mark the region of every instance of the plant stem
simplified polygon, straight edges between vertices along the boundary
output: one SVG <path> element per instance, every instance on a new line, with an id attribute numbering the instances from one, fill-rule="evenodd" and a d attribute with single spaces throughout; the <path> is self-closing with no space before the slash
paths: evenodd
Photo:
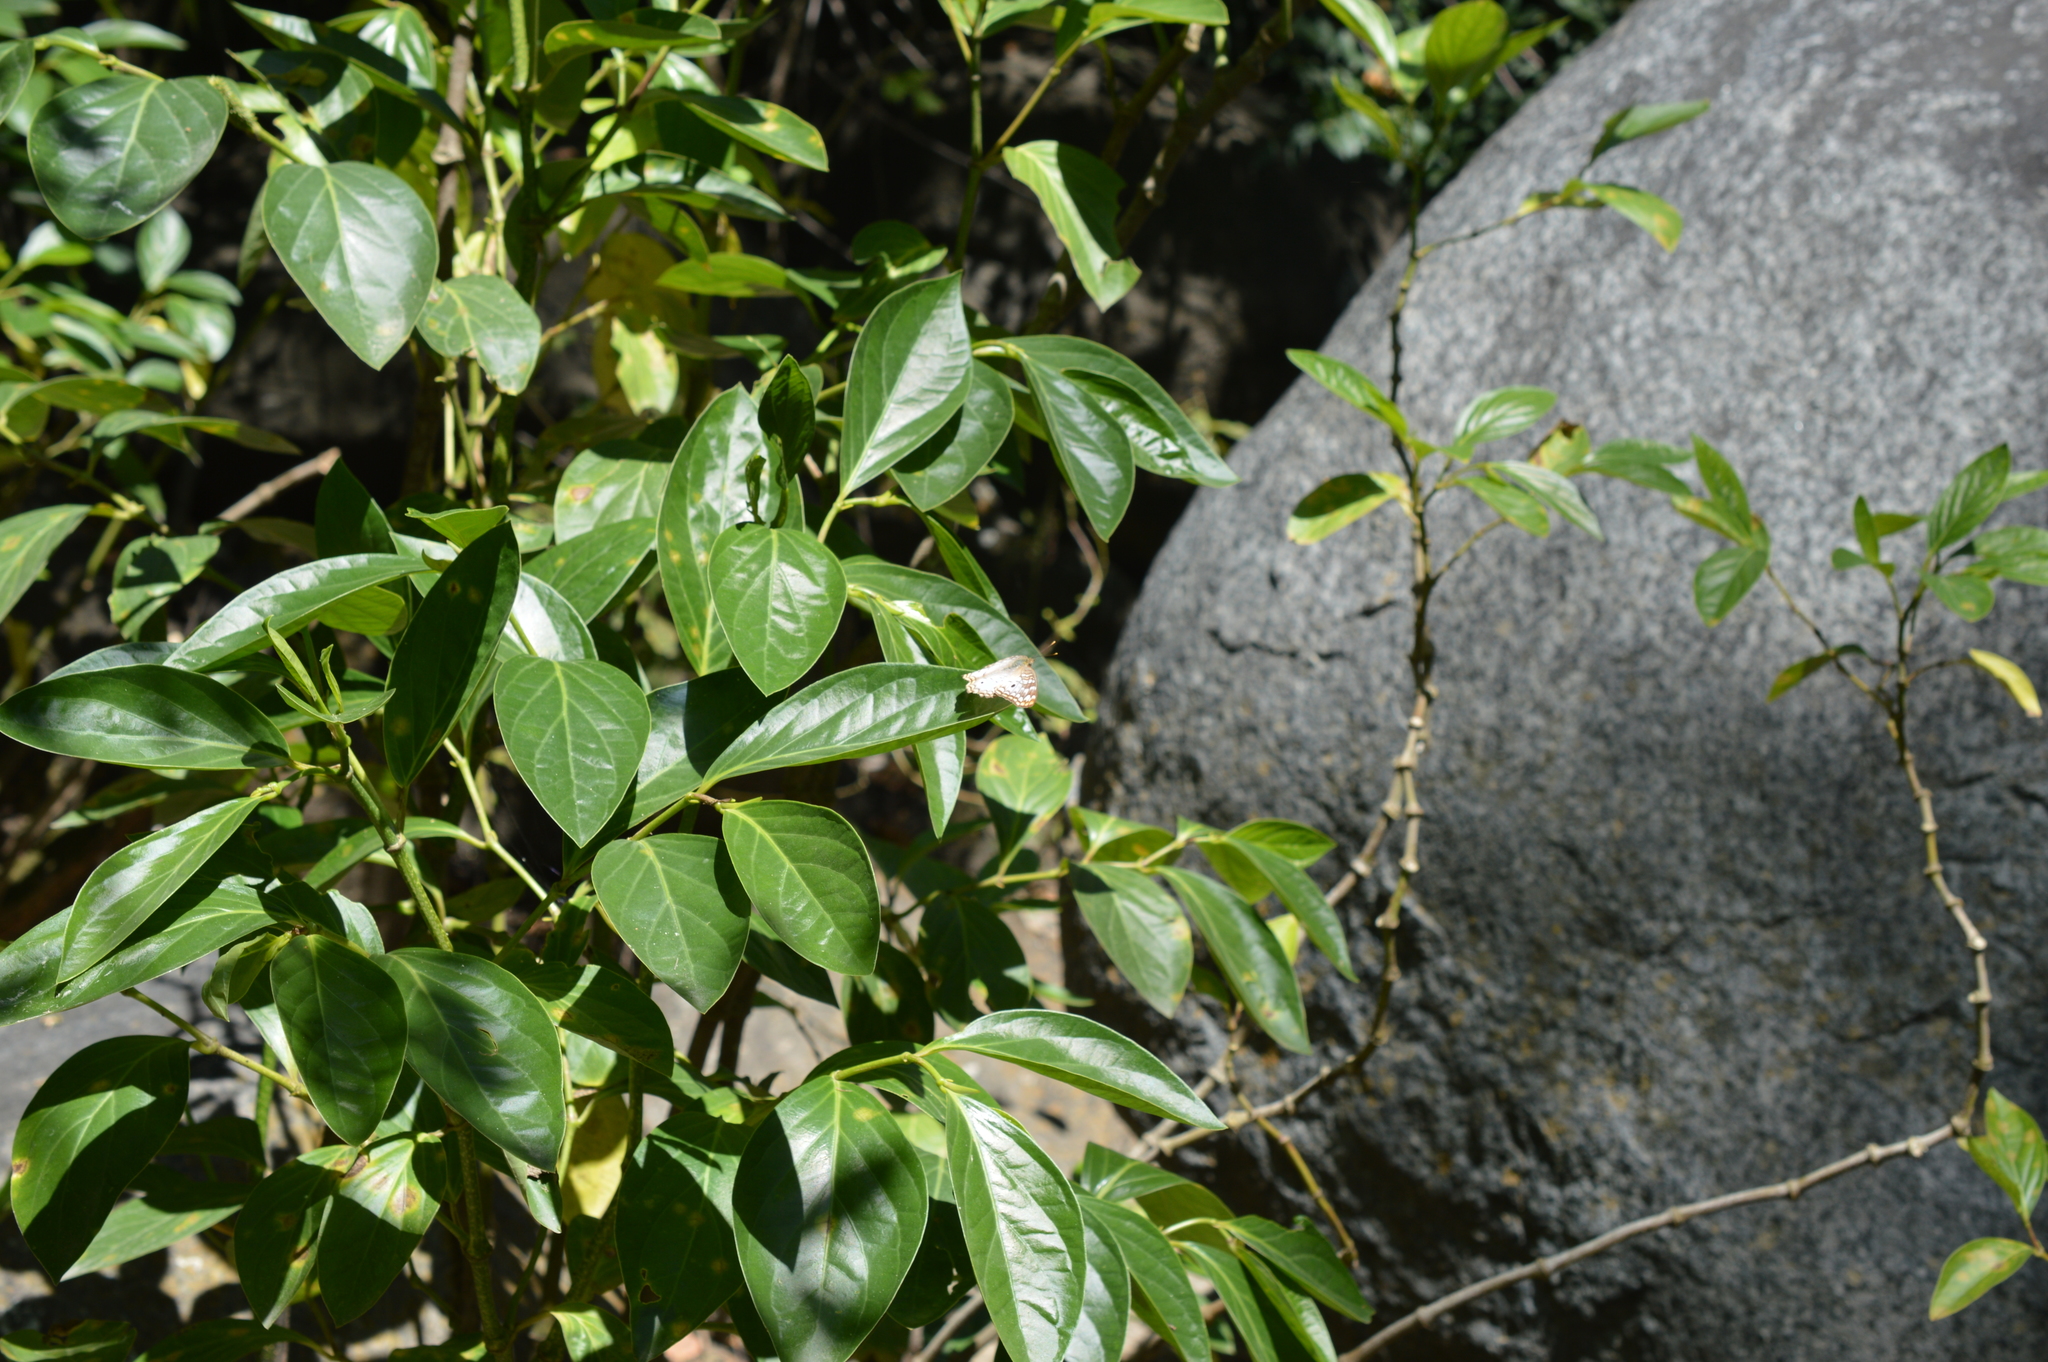
<path id="1" fill-rule="evenodd" d="M 311 1101 L 304 1087 L 280 1071 L 222 1044 L 192 1025 L 174 1011 L 135 988 L 121 990 L 123 995 L 142 1004 L 171 1022 L 185 1033 L 189 1045 L 200 1052 L 225 1059 L 246 1069 L 300 1099 Z"/>

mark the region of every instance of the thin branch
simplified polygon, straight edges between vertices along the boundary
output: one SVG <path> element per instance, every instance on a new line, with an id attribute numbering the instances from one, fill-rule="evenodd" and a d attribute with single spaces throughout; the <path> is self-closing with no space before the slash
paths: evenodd
<path id="1" fill-rule="evenodd" d="M 1760 1202 L 1795 1199 L 1812 1187 L 1861 1167 L 1875 1166 L 1903 1154 L 1919 1159 L 1929 1150 L 1955 1137 L 1953 1126 L 1945 1125 L 1928 1133 L 1885 1146 L 1871 1145 L 1857 1153 L 1787 1181 L 1761 1186 L 1675 1207 L 1629 1223 L 1566 1250 L 1482 1280 L 1425 1305 L 1375 1333 L 1361 1345 L 1341 1355 L 1338 1362 L 1360 1362 L 1418 1327 L 1425 1327 L 1456 1307 L 1528 1279 L 1548 1279 L 1563 1269 L 1644 1234 L 1684 1224 L 1688 1220 Z"/>
<path id="2" fill-rule="evenodd" d="M 962 1302 L 919 1351 L 909 1358 L 907 1362 L 935 1362 L 948 1342 L 952 1339 L 982 1305 L 982 1298 L 978 1288 L 970 1288 Z"/>
<path id="3" fill-rule="evenodd" d="M 311 1101 L 305 1088 L 283 1073 L 221 1043 L 189 1023 L 174 1011 L 135 988 L 122 990 L 123 995 L 141 1003 L 171 1022 L 186 1034 L 188 1044 L 200 1052 L 225 1059 L 269 1080 L 301 1100 Z"/>
<path id="4" fill-rule="evenodd" d="M 239 521 L 265 506 L 285 491 L 301 482 L 326 475 L 342 455 L 339 447 L 335 446 L 260 484 L 220 513 L 217 519 L 228 522 Z"/>

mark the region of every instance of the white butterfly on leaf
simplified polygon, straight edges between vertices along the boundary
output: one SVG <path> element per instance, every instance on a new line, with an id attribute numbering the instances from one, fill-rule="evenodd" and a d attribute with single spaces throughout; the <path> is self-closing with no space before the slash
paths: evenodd
<path id="1" fill-rule="evenodd" d="M 963 680 L 967 693 L 979 697 L 1003 700 L 1018 707 L 1028 709 L 1035 705 L 1038 697 L 1038 682 L 1032 659 L 1024 654 L 1004 658 L 986 667 L 964 675 Z"/>

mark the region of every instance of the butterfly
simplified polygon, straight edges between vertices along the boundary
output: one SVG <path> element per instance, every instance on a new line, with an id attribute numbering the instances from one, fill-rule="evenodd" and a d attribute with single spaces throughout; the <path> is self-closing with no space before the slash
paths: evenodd
<path id="1" fill-rule="evenodd" d="M 1004 658 L 986 667 L 964 675 L 963 680 L 967 693 L 980 697 L 1000 699 L 1022 708 L 1029 708 L 1035 705 L 1038 695 L 1038 683 L 1032 659 L 1024 654 Z"/>

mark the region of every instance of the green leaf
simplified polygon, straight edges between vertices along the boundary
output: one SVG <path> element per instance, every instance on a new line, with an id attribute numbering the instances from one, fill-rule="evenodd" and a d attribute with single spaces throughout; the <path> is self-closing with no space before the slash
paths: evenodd
<path id="1" fill-rule="evenodd" d="M 1391 73 L 1401 65 L 1396 46 L 1396 36 L 1390 19 L 1374 0 L 1323 0 L 1325 8 L 1356 35 Z"/>
<path id="2" fill-rule="evenodd" d="M 2030 677 L 2016 664 L 1997 654 L 1982 649 L 1970 649 L 1968 655 L 1970 662 L 2000 682 L 2008 691 L 2028 718 L 2042 718 L 2042 709 L 2036 689 Z"/>
<path id="3" fill-rule="evenodd" d="M 920 923 L 920 957 L 929 982 L 929 993 L 940 1015 L 954 1026 L 964 1026 L 983 1016 L 983 1009 L 972 988 L 979 983 L 987 1008 L 997 1011 L 1028 1007 L 1034 998 L 1031 976 L 1024 950 L 1003 918 L 972 899 L 954 897 L 928 905 Z"/>
<path id="4" fill-rule="evenodd" d="M 732 1183 L 752 1129 L 686 1110 L 677 1110 L 635 1146 L 621 1174 L 615 1239 L 630 1309 L 635 1358 L 640 1362 L 651 1362 L 701 1324 L 742 1285 L 732 1222 Z"/>
<path id="5" fill-rule="evenodd" d="M 1311 1051 L 1300 991 L 1291 966 L 1271 931 L 1242 898 L 1226 886 L 1190 872 L 1169 868 L 1162 872 L 1178 894 L 1233 992 L 1243 1001 L 1251 1018 L 1284 1048 L 1303 1054 Z"/>
<path id="6" fill-rule="evenodd" d="M 134 1362 L 236 1362 L 259 1349 L 278 1343 L 295 1343 L 310 1349 L 315 1346 L 311 1340 L 289 1329 L 265 1328 L 251 1319 L 221 1318 L 196 1323 L 155 1344 L 136 1358 Z"/>
<path id="7" fill-rule="evenodd" d="M 599 852 L 592 871 L 604 915 L 642 963 L 702 1013 L 722 996 L 737 970 L 747 942 L 750 902 L 722 841 L 690 834 L 663 834 L 636 841 L 614 842 Z"/>
<path id="8" fill-rule="evenodd" d="M 764 976 L 797 994 L 832 1007 L 838 1003 L 829 974 L 799 955 L 777 937 L 763 918 L 756 916 L 751 920 L 749 938 L 742 958 Z"/>
<path id="9" fill-rule="evenodd" d="M 1424 64 L 1440 122 L 1449 114 L 1446 105 L 1452 90 L 1491 69 L 1492 58 L 1507 37 L 1508 19 L 1502 8 L 1491 0 L 1468 0 L 1437 13 L 1430 26 L 1424 52 Z"/>
<path id="10" fill-rule="evenodd" d="M 1016 1362 L 1062 1362 L 1082 1311 L 1084 1242 L 1079 1207 L 1072 1185 L 1012 1117 L 972 1096 L 948 1092 L 952 1108 L 946 1123 L 947 1153 L 963 1231 L 987 1309 L 1005 1349 Z"/>
<path id="11" fill-rule="evenodd" d="M 877 306 L 862 330 L 849 363 L 840 458 L 843 491 L 849 492 L 882 474 L 938 433 L 966 398 L 972 366 L 968 331 L 960 297 L 960 278 L 957 274 L 899 289 Z"/>
<path id="12" fill-rule="evenodd" d="M 1014 403 L 1007 380 L 990 366 L 977 361 L 971 365 L 969 382 L 962 405 L 924 442 L 901 459 L 891 471 L 907 498 L 921 510 L 928 511 L 958 496 L 987 465 L 1008 435 L 1014 422 Z"/>
<path id="13" fill-rule="evenodd" d="M 197 1182 L 154 1163 L 144 1168 L 128 1189 L 141 1194 L 117 1204 L 85 1250 L 64 1276 L 67 1280 L 111 1270 L 211 1228 L 239 1208 L 248 1191 L 247 1184 L 212 1181 Z"/>
<path id="14" fill-rule="evenodd" d="M 1703 562 L 1695 573 L 1694 590 L 1696 608 L 1703 621 L 1710 626 L 1718 624 L 1750 590 L 1761 576 L 1769 561 L 1769 550 L 1765 548 L 1732 547 L 1718 551 Z"/>
<path id="15" fill-rule="evenodd" d="M 671 465 L 658 450 L 635 441 L 609 441 L 578 453 L 561 476 L 554 502 L 554 527 L 556 544 L 564 544 L 617 522 L 658 516 Z"/>
<path id="16" fill-rule="evenodd" d="M 189 670 L 207 669 L 268 645 L 266 625 L 287 636 L 318 616 L 325 608 L 359 590 L 382 585 L 421 570 L 420 560 L 409 555 L 366 553 L 329 557 L 275 574 L 223 606 L 162 661 Z"/>
<path id="17" fill-rule="evenodd" d="M 1207 1328 L 1200 1303 L 1175 1252 L 1163 1233 L 1146 1217 L 1105 1197 L 1085 1196 L 1077 1199 L 1085 1220 L 1116 1243 L 1134 1283 L 1132 1307 L 1185 1362 L 1207 1362 L 1211 1355 Z M 1091 1145 L 1088 1152 L 1095 1153 L 1101 1147 Z"/>
<path id="18" fill-rule="evenodd" d="M 1831 650 L 1802 659 L 1782 670 L 1774 680 L 1767 695 L 1767 703 L 1773 702 L 1800 684 L 1814 673 L 1830 665 L 1835 659 L 1836 653 Z"/>
<path id="19" fill-rule="evenodd" d="M 127 636 L 134 636 L 159 605 L 197 577 L 220 547 L 221 541 L 213 535 L 166 537 L 150 535 L 129 541 L 117 559 L 108 604 L 109 614 Z"/>
<path id="20" fill-rule="evenodd" d="M 534 310 L 508 281 L 496 275 L 475 275 L 434 282 L 418 322 L 419 333 L 436 352 L 447 357 L 473 354 L 494 386 L 506 394 L 522 392 L 530 379 L 542 344 L 542 328 Z"/>
<path id="21" fill-rule="evenodd" d="M 944 577 L 894 565 L 877 558 L 862 556 L 844 562 L 850 591 L 857 590 L 885 600 L 913 605 L 930 624 L 941 625 L 948 615 L 959 615 L 993 656 L 1028 655 L 1039 651 L 1002 609 Z M 1039 668 L 1039 708 L 1056 717 L 1082 722 L 1086 717 L 1056 672 L 1049 668 Z M 854 603 L 868 607 L 856 597 Z"/>
<path id="22" fill-rule="evenodd" d="M 675 1064 L 674 1040 L 659 1005 L 633 980 L 615 968 L 545 962 L 520 968 L 515 976 L 539 1001 L 558 1026 L 659 1072 L 668 1072 Z"/>
<path id="23" fill-rule="evenodd" d="M 586 662 L 600 660 L 594 638 L 575 607 L 545 582 L 532 575 L 522 575 L 516 580 L 514 600 L 500 644 L 509 652 L 561 662 Z M 464 723 L 473 717 L 483 695 L 474 689 L 463 711 Z M 638 676 L 615 666 L 614 670 L 621 675 Z"/>
<path id="24" fill-rule="evenodd" d="M 782 1099 L 753 1135 L 742 1156 L 732 1189 L 738 1255 L 746 1284 L 783 1362 L 844 1362 L 880 1322 L 912 1262 L 925 1228 L 929 1198 L 916 1152 L 881 1102 L 865 1090 L 828 1075 L 810 1080 Z"/>
<path id="25" fill-rule="evenodd" d="M 1667 471 L 1666 465 L 1682 462 L 1689 457 L 1685 452 L 1654 441 L 1624 439 L 1605 443 L 1593 451 L 1581 466 L 1583 470 L 1617 478 L 1676 497 L 1690 497 L 1690 489 L 1674 475 Z"/>
<path id="26" fill-rule="evenodd" d="M 1962 1143 L 1977 1165 L 2005 1191 L 2023 1220 L 2029 1220 L 2048 1179 L 2048 1154 L 2039 1125 L 2030 1115 L 1993 1088 L 1987 1099 L 1984 1112 L 1985 1134 L 1967 1139 Z"/>
<path id="27" fill-rule="evenodd" d="M 393 696 L 384 712 L 383 725 L 387 761 L 394 779 L 403 787 L 418 775 L 474 690 L 488 672 L 517 593 L 521 567 L 516 537 L 509 526 L 501 525 L 461 551 L 428 592 L 399 645 L 388 673 Z"/>
<path id="28" fill-rule="evenodd" d="M 1282 1279 L 1262 1258 L 1239 1247 L 1235 1255 L 1257 1291 L 1257 1305 L 1277 1354 L 1286 1362 L 1336 1362 L 1335 1348 L 1315 1301 Z"/>
<path id="29" fill-rule="evenodd" d="M 874 973 L 845 980 L 842 1008 L 848 1041 L 855 1044 L 873 1041 L 905 1041 L 921 1044 L 933 1038 L 933 1008 L 926 994 L 925 979 L 914 960 L 884 941 L 879 947 Z"/>
<path id="30" fill-rule="evenodd" d="M 417 193 L 394 173 L 375 164 L 347 162 L 329 165 L 284 165 L 275 170 L 264 188 L 260 208 L 267 239 L 290 275 L 347 346 L 370 367 L 380 369 L 402 346 L 421 318 L 435 277 L 439 250 L 432 221 Z"/>
<path id="31" fill-rule="evenodd" d="M 113 951 L 175 893 L 227 842 L 262 799 L 250 797 L 215 805 L 119 848 L 88 875 L 70 910 L 59 971 L 60 981 L 75 978 Z"/>
<path id="32" fill-rule="evenodd" d="M 846 601 L 846 580 L 838 558 L 807 532 L 744 523 L 723 531 L 713 545 L 709 567 L 711 592 L 722 630 L 740 664 L 764 694 L 782 690 L 801 678 L 823 654 L 837 629 Z"/>
<path id="33" fill-rule="evenodd" d="M 1305 374 L 1336 396 L 1382 421 L 1399 437 L 1406 438 L 1408 429 L 1405 417 L 1369 378 L 1349 364 L 1318 352 L 1302 349 L 1293 349 L 1286 352 L 1290 361 Z"/>
<path id="34" fill-rule="evenodd" d="M 1075 777 L 1068 764 L 1045 739 L 1009 735 L 994 741 L 978 759 L 975 776 L 978 792 L 1009 809 L 1034 818 L 1054 811 L 1066 805 Z"/>
<path id="35" fill-rule="evenodd" d="M 1081 149 L 1048 139 L 1005 148 L 1002 154 L 1005 167 L 1035 195 L 1072 260 L 1078 280 L 1100 309 L 1107 311 L 1136 284 L 1140 270 L 1126 258 L 1116 230 L 1118 199 L 1125 183 L 1108 165 Z"/>
<path id="36" fill-rule="evenodd" d="M 254 1185 L 237 1220 L 235 1240 L 241 1286 L 258 1320 L 268 1327 L 283 1315 L 315 1270 L 320 1230 L 328 1214 L 335 1185 L 355 1151 L 345 1146 L 327 1146 L 289 1161 Z"/>
<path id="37" fill-rule="evenodd" d="M 1995 592 L 1990 583 L 1971 573 L 1931 575 L 1926 580 L 1926 584 L 1945 607 L 1967 622 L 1977 622 L 1989 614 L 1995 605 Z"/>
<path id="38" fill-rule="evenodd" d="M 1275 1322 L 1285 1324 L 1270 1307 L 1265 1307 L 1239 1259 L 1227 1250 L 1207 1242 L 1182 1240 L 1175 1245 L 1190 1269 L 1210 1279 L 1241 1336 L 1241 1343 L 1252 1362 L 1284 1362 L 1275 1344 L 1273 1329 Z"/>
<path id="39" fill-rule="evenodd" d="M 0 705 L 0 732 L 32 748 L 78 758 L 141 767 L 225 770 L 289 764 L 284 738 L 275 725 L 247 700 L 213 679 L 170 666 L 144 664 L 109 668 L 50 679 L 24 689 Z"/>
<path id="40" fill-rule="evenodd" d="M 1511 480 L 1564 520 L 1596 540 L 1604 539 L 1597 519 L 1567 478 L 1552 469 L 1529 463 L 1493 463 L 1487 468 L 1496 476 Z"/>
<path id="41" fill-rule="evenodd" d="M 1617 212 L 1647 232 L 1669 253 L 1676 250 L 1683 228 L 1683 217 L 1667 202 L 1654 194 L 1622 185 L 1589 183 L 1583 186 L 1584 195 Z"/>
<path id="42" fill-rule="evenodd" d="M 1040 1010 L 1017 1010 L 990 1014 L 927 1048 L 932 1051 L 962 1050 L 1001 1059 L 1130 1108 L 1206 1129 L 1226 1128 L 1175 1074 L 1141 1046 L 1100 1024 L 1075 1014 Z"/>
<path id="43" fill-rule="evenodd" d="M 763 257 L 723 252 L 717 252 L 705 257 L 684 260 L 663 271 L 655 281 L 657 286 L 699 296 L 745 298 L 791 292 L 789 281 L 783 266 Z"/>
<path id="44" fill-rule="evenodd" d="M 36 55 L 33 43 L 26 41 L 12 41 L 0 47 L 0 121 L 4 121 L 14 110 L 22 95 L 27 89 L 35 70 Z"/>
<path id="45" fill-rule="evenodd" d="M 1938 1320 L 1958 1313 L 2019 1270 L 2034 1253 L 2028 1244 L 2001 1238 L 1979 1238 L 1956 1249 L 1944 1263 L 1929 1305 L 1929 1320 Z"/>
<path id="46" fill-rule="evenodd" d="M 819 680 L 770 709 L 719 754 L 702 777 L 701 786 L 759 771 L 848 759 L 887 751 L 975 726 L 1007 707 L 999 701 L 966 695 L 959 672 L 951 668 L 905 663 L 870 663 Z"/>
<path id="47" fill-rule="evenodd" d="M 532 1166 L 553 1171 L 567 1132 L 558 1034 L 544 1007 L 512 974 L 484 959 L 427 948 L 406 948 L 378 958 L 404 995 L 407 1019 L 407 1059 L 426 1084 L 487 1140 Z"/>
<path id="48" fill-rule="evenodd" d="M 335 1186 L 320 1236 L 318 1276 L 322 1300 L 337 1326 L 349 1323 L 374 1306 L 411 1258 L 441 1207 L 435 1191 L 445 1179 L 443 1146 L 402 1135 L 369 1146 Z M 423 1162 L 434 1165 L 427 1178 L 420 1175 Z"/>
<path id="49" fill-rule="evenodd" d="M 150 218 L 184 190 L 209 160 L 224 130 L 228 110 L 220 97 L 201 77 L 166 80 L 111 74 L 59 93 L 38 110 L 28 136 L 29 163 L 51 211 L 74 235 L 93 242 L 122 232 Z"/>
<path id="50" fill-rule="evenodd" d="M 1192 965 L 1192 932 L 1177 903 L 1150 876 L 1121 866 L 1075 866 L 1070 873 L 1076 904 L 1107 955 L 1141 997 L 1164 1016 L 1174 1016 L 1186 988 Z"/>
<path id="51" fill-rule="evenodd" d="M 1345 474 L 1326 481 L 1296 504 L 1288 517 L 1286 536 L 1292 542 L 1305 545 L 1317 542 L 1360 519 L 1405 491 L 1405 485 L 1398 475 L 1389 473 Z"/>
<path id="52" fill-rule="evenodd" d="M 1627 106 L 1610 116 L 1605 123 L 1600 136 L 1588 158 L 1588 165 L 1616 145 L 1664 131 L 1684 123 L 1706 112 L 1712 106 L 1709 100 Z"/>
<path id="53" fill-rule="evenodd" d="M 738 142 L 770 156 L 821 172 L 830 170 L 826 146 L 817 129 L 787 109 L 758 100 L 686 90 L 675 96 L 702 120 Z"/>
<path id="54" fill-rule="evenodd" d="M 124 1035 L 93 1043 L 69 1057 L 35 1089 L 14 1135 L 10 1192 L 13 1215 L 24 1240 L 52 1281 L 61 1279 L 90 1246 L 124 1190 L 154 1158 L 184 1114 L 189 1076 L 186 1045 L 182 1039 Z"/>
<path id="55" fill-rule="evenodd" d="M 121 1321 L 86 1320 L 63 1324 L 51 1329 L 47 1335 L 37 1330 L 20 1330 L 0 1338 L 0 1354 L 10 1362 L 122 1362 L 133 1348 L 135 1333 L 133 1325 Z"/>
<path id="56" fill-rule="evenodd" d="M 639 770 L 632 821 L 643 821 L 700 786 L 708 788 L 706 774 L 738 736 L 752 727 L 774 704 L 757 689 L 742 669 L 730 668 L 687 682 L 658 689 L 648 695 L 651 718 L 650 736 Z"/>
<path id="57" fill-rule="evenodd" d="M 732 655 L 719 626 L 708 575 L 712 548 L 720 533 L 747 513 L 745 468 L 750 460 L 769 456 L 753 403 L 743 387 L 736 385 L 717 397 L 695 422 L 672 463 L 658 513 L 657 559 L 664 592 L 690 669 L 702 676 L 721 670 Z"/>
<path id="58" fill-rule="evenodd" d="M 390 976 L 363 953 L 350 946 L 314 935 L 299 936 L 270 966 L 274 996 L 293 1060 L 324 1121 L 345 1143 L 361 1144 L 370 1139 L 383 1115 L 404 1064 L 407 1041 L 407 1015 L 404 1001 Z"/>
<path id="59" fill-rule="evenodd" d="M 52 553 L 86 518 L 91 508 L 80 503 L 42 507 L 0 521 L 0 617 L 10 613 L 28 588 L 44 570 Z"/>
<path id="60" fill-rule="evenodd" d="M 1336 847 L 1334 841 L 1322 833 L 1302 824 L 1279 819 L 1262 819 L 1248 822 L 1230 830 L 1227 836 L 1235 843 L 1254 843 L 1278 852 L 1299 867 L 1307 869 Z"/>
<path id="61" fill-rule="evenodd" d="M 1966 539 L 2002 503 L 2010 469 L 2010 453 L 2004 444 L 1980 456 L 1955 475 L 1939 496 L 1927 519 L 1927 544 L 1930 552 L 1936 552 Z"/>
<path id="62" fill-rule="evenodd" d="M 909 1329 L 929 1326 L 958 1306 L 973 1283 L 972 1266 L 955 1206 L 934 1196 L 929 1204 L 926 1231 L 910 1270 L 888 1310 L 888 1319 Z M 934 1155 L 933 1162 L 943 1169 L 943 1143 L 937 1151 L 918 1144 L 920 1154 Z M 931 1163 L 926 1170 L 927 1187 L 935 1187 Z"/>
<path id="63" fill-rule="evenodd" d="M 1076 1198 L 1082 1224 L 1084 1277 L 1080 1313 L 1066 1355 L 1067 1362 L 1119 1362 L 1126 1335 L 1131 1303 L 1131 1277 L 1114 1233 L 1098 1219 L 1094 1209 L 1105 1204 L 1092 1197 Z"/>
<path id="64" fill-rule="evenodd" d="M 315 524 L 317 550 L 322 559 L 348 554 L 391 554 L 395 547 L 388 518 L 343 460 L 337 460 L 322 479 L 316 501 Z"/>
<path id="65" fill-rule="evenodd" d="M 680 53 L 708 50 L 721 40 L 716 23 L 705 16 L 646 7 L 628 10 L 623 16 L 607 20 L 573 20 L 552 26 L 543 38 L 542 49 L 553 65 L 584 53 L 614 48 L 630 51 L 669 50 Z"/>
<path id="66" fill-rule="evenodd" d="M 1467 449 L 1515 434 L 1533 425 L 1552 410 L 1556 401 L 1555 393 L 1535 387 L 1508 387 L 1484 393 L 1469 404 L 1459 418 L 1454 437 L 1454 445 Z"/>
<path id="67" fill-rule="evenodd" d="M 508 756 L 538 802 L 577 846 L 587 845 L 598 836 L 631 787 L 645 750 L 651 721 L 646 696 L 633 680 L 607 663 L 595 661 L 559 662 L 537 657 L 509 657 L 502 664 L 495 683 L 494 704 Z"/>
<path id="68" fill-rule="evenodd" d="M 756 908 L 783 940 L 801 956 L 829 970 L 856 976 L 872 973 L 879 936 L 880 906 L 873 871 L 864 845 L 851 825 L 834 810 L 792 801 L 764 800 L 723 806 L 725 840 L 739 878 Z"/>
<path id="69" fill-rule="evenodd" d="M 466 547 L 491 529 L 506 521 L 510 510 L 505 505 L 480 509 L 459 507 L 439 512 L 428 513 L 415 508 L 408 509 L 406 515 L 425 524 L 444 540 L 459 549 Z"/>
<path id="70" fill-rule="evenodd" d="M 550 585 L 585 623 L 596 620 L 640 576 L 654 545 L 656 521 L 650 516 L 628 519 L 579 534 L 566 544 L 558 543 L 527 561 L 526 573 Z"/>
<path id="71" fill-rule="evenodd" d="M 1321 1234 L 1307 1227 L 1288 1230 L 1263 1217 L 1249 1216 L 1230 1220 L 1224 1225 L 1232 1236 L 1244 1242 L 1322 1304 L 1356 1321 L 1369 1322 L 1375 1312 L 1359 1291 L 1351 1273 Z"/>
<path id="72" fill-rule="evenodd" d="M 1285 908 L 1300 922 L 1318 948 L 1347 980 L 1356 980 L 1343 925 L 1321 890 L 1290 858 L 1265 845 L 1229 833 L 1225 843 L 1238 854 L 1248 859 L 1277 895 Z"/>
<path id="73" fill-rule="evenodd" d="M 224 439 L 243 447 L 270 453 L 296 454 L 301 451 L 292 442 L 270 432 L 231 419 L 200 415 L 185 415 L 132 408 L 107 416 L 95 426 L 95 435 L 103 439 L 141 432 L 190 454 L 189 448 L 179 432 L 190 430 Z M 172 316 L 177 317 L 175 305 L 183 300 L 174 298 Z"/>
<path id="74" fill-rule="evenodd" d="M 1059 467 L 1097 533 L 1105 539 L 1111 537 L 1129 504 L 1135 484 L 1132 448 L 1120 425 L 1075 381 L 1027 356 L 1021 362 Z"/>
<path id="75" fill-rule="evenodd" d="M 1084 375 L 1109 382 L 1142 405 L 1152 418 L 1147 424 L 1169 437 L 1165 440 L 1132 441 L 1133 456 L 1138 466 L 1161 475 L 1204 485 L 1230 486 L 1239 480 L 1181 408 L 1149 374 L 1134 362 L 1105 345 L 1078 337 L 1058 335 L 1012 337 L 1004 343 L 1019 353 L 1069 375 Z"/>
<path id="76" fill-rule="evenodd" d="M 759 402 L 758 419 L 763 433 L 776 453 L 773 463 L 779 477 L 786 481 L 795 478 L 812 444 L 816 422 L 816 396 L 809 378 L 793 356 L 784 355 L 766 382 Z"/>
<path id="77" fill-rule="evenodd" d="M 559 1328 L 564 1350 L 571 1362 L 613 1362 L 620 1357 L 625 1326 L 608 1311 L 593 1305 L 559 1305 L 549 1311 Z"/>

